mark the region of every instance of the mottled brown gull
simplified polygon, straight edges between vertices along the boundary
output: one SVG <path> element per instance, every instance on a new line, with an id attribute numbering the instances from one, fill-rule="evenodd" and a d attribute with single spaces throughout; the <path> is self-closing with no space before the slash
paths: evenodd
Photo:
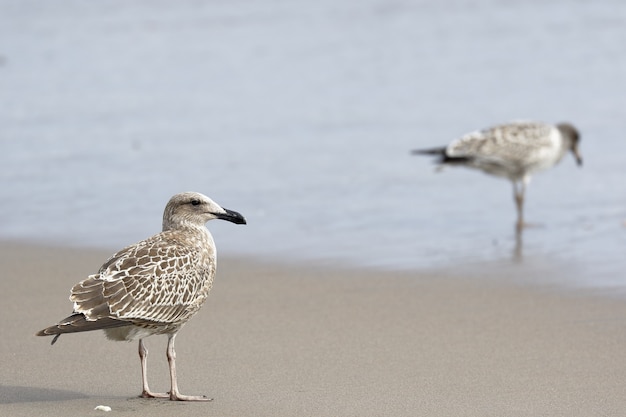
<path id="1" fill-rule="evenodd" d="M 448 146 L 429 149 L 413 150 L 412 154 L 438 155 L 438 163 L 444 165 L 458 165 L 478 169 L 492 175 L 508 178 L 512 182 L 518 217 L 516 227 L 519 232 L 524 225 L 523 210 L 525 189 L 533 173 L 551 168 L 559 162 L 568 151 L 572 152 L 578 164 L 582 166 L 582 159 L 578 150 L 580 135 L 576 128 L 567 122 L 555 125 L 538 122 L 512 122 L 469 133 L 451 142 Z"/>
<path id="2" fill-rule="evenodd" d="M 213 219 L 222 219 L 238 224 L 246 224 L 244 217 L 239 213 L 223 208 L 204 195 L 192 191 L 174 195 L 166 205 L 163 216 L 163 231 L 158 234 L 121 250 L 109 258 L 101 267 L 97 273 L 78 283 L 71 290 L 70 301 L 74 302 L 74 313 L 59 323 L 37 332 L 38 336 L 54 335 L 53 345 L 61 334 L 103 329 L 110 340 L 139 340 L 139 354 L 141 362 L 143 390 L 141 396 L 147 398 L 168 398 L 174 400 L 208 401 L 206 396 L 188 396 L 180 393 L 177 384 L 174 343 L 177 332 L 200 308 L 209 294 L 216 270 L 216 251 L 213 238 L 205 226 L 206 222 Z M 168 335 L 167 356 L 170 370 L 171 388 L 170 393 L 154 393 L 150 391 L 147 379 L 147 351 L 142 338 L 158 334 Z"/>

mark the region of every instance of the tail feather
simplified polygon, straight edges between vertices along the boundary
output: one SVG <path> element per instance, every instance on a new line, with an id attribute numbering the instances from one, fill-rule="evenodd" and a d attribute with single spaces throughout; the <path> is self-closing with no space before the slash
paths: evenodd
<path id="1" fill-rule="evenodd" d="M 420 149 L 416 149 L 411 151 L 411 154 L 416 155 L 433 155 L 444 156 L 446 152 L 446 148 L 444 147 L 436 147 L 438 148 Z"/>
<path id="2" fill-rule="evenodd" d="M 469 163 L 473 158 L 462 156 L 448 156 L 446 147 L 436 147 L 438 148 L 420 149 L 412 150 L 410 154 L 417 155 L 430 155 L 438 157 L 437 158 L 434 163 L 441 164 L 457 164 L 461 165 Z"/>
<path id="3" fill-rule="evenodd" d="M 55 336 L 51 344 L 55 343 L 60 335 L 66 333 L 71 333 L 98 330 L 110 328 L 126 326 L 130 324 L 129 322 L 106 317 L 95 320 L 87 320 L 85 316 L 81 313 L 74 313 L 57 324 L 43 329 L 36 333 L 36 336 L 48 336 L 55 335 Z"/>

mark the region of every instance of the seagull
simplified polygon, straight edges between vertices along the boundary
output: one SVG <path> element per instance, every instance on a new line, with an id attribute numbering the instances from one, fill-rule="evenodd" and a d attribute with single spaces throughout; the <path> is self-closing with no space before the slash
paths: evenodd
<path id="1" fill-rule="evenodd" d="M 205 396 L 191 396 L 181 394 L 178 388 L 175 361 L 176 356 L 174 344 L 176 335 L 186 322 L 197 313 L 209 294 L 216 271 L 216 250 L 213 238 L 205 226 L 206 222 L 213 219 L 222 219 L 238 224 L 246 224 L 246 220 L 240 213 L 223 208 L 204 195 L 196 192 L 184 192 L 173 196 L 166 205 L 163 216 L 162 232 L 118 251 L 101 266 L 97 273 L 78 283 L 71 290 L 70 300 L 73 304 L 73 314 L 57 323 L 38 332 L 37 336 L 54 335 L 53 345 L 61 334 L 97 330 L 103 330 L 109 339 L 117 341 L 139 340 L 138 348 L 141 364 L 143 389 L 140 396 L 146 398 L 165 398 L 182 401 L 211 401 Z M 147 359 L 148 351 L 143 342 L 143 338 L 164 333 L 168 337 L 167 350 L 171 387 L 169 393 L 154 393 L 149 388 L 147 378 Z"/>
<path id="2" fill-rule="evenodd" d="M 439 158 L 435 161 L 441 165 L 457 165 L 477 169 L 489 174 L 510 179 L 512 183 L 517 212 L 516 229 L 519 233 L 524 226 L 523 209 L 525 189 L 530 180 L 532 174 L 552 167 L 558 163 L 568 151 L 572 153 L 578 165 L 582 166 L 582 160 L 578 148 L 580 137 L 578 130 L 570 123 L 560 123 L 555 125 L 539 122 L 512 122 L 469 133 L 453 141 L 445 147 L 413 150 L 412 154 L 434 155 Z"/>

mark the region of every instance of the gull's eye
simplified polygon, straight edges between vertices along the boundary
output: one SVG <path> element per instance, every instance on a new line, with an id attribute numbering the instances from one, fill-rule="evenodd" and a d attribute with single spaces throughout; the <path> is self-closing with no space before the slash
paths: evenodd
<path id="1" fill-rule="evenodd" d="M 193 199 L 192 201 L 191 199 L 191 203 L 193 206 L 197 206 L 201 204 L 201 201 L 197 199 Z"/>

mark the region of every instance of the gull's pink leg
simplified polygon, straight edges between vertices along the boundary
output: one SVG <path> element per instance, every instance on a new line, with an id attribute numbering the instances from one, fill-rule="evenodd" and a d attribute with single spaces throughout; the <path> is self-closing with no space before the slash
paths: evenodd
<path id="1" fill-rule="evenodd" d="M 140 397 L 145 398 L 168 398 L 170 394 L 166 393 L 155 393 L 151 392 L 148 385 L 147 374 L 147 363 L 148 349 L 144 346 L 142 338 L 140 339 L 138 349 L 141 362 L 142 376 L 142 392 Z"/>
<path id="2" fill-rule="evenodd" d="M 204 396 L 192 396 L 184 395 L 180 393 L 177 385 L 177 379 L 175 363 L 176 356 L 174 344 L 176 335 L 176 333 L 168 335 L 167 357 L 170 369 L 171 385 L 171 389 L 169 395 L 170 400 L 185 401 L 211 401 L 213 400 Z"/>

